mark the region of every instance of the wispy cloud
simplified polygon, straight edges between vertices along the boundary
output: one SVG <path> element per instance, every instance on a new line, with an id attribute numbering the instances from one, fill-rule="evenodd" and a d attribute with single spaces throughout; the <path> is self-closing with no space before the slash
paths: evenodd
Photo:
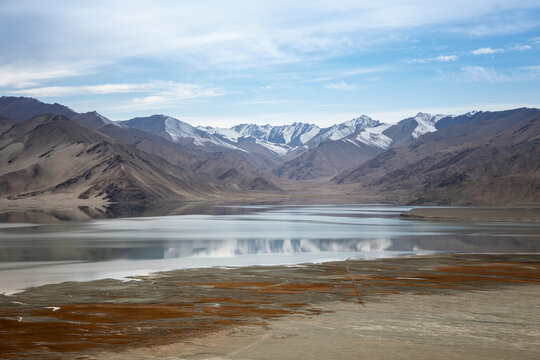
<path id="1" fill-rule="evenodd" d="M 273 104 L 284 103 L 289 101 L 287 100 L 273 100 L 269 99 L 267 100 L 253 100 L 240 102 L 240 104 L 245 105 L 258 105 Z"/>
<path id="2" fill-rule="evenodd" d="M 356 90 L 360 88 L 362 87 L 356 84 L 352 84 L 345 82 L 339 82 L 337 83 L 331 82 L 324 85 L 325 88 L 333 90 L 350 91 Z"/>
<path id="3" fill-rule="evenodd" d="M 537 66 L 532 66 L 520 67 L 519 69 L 523 70 L 534 71 L 540 71 L 540 65 L 535 65 Z"/>
<path id="4" fill-rule="evenodd" d="M 330 75 L 312 78 L 304 81 L 308 83 L 317 82 L 324 82 L 341 78 L 348 77 L 371 74 L 386 71 L 393 69 L 393 67 L 387 66 L 382 66 L 378 67 L 371 67 L 359 68 L 347 70 L 336 72 Z"/>
<path id="5" fill-rule="evenodd" d="M 500 74 L 492 67 L 488 68 L 481 66 L 467 66 L 461 68 L 462 74 L 464 79 L 473 82 L 494 82 L 506 80 L 506 77 Z"/>
<path id="6" fill-rule="evenodd" d="M 471 51 L 472 54 L 477 55 L 489 55 L 497 53 L 501 53 L 505 51 L 502 49 L 495 49 L 488 47 L 484 47 L 486 48 L 481 48 Z"/>
<path id="7" fill-rule="evenodd" d="M 40 67 L 36 66 L 26 67 L 23 65 L 19 66 L 9 65 L 0 66 L 0 87 L 4 87 L 21 88 L 38 85 L 42 81 L 61 79 L 71 77 L 75 77 L 88 74 L 92 71 L 83 65 L 77 66 L 62 65 L 49 67 L 43 65 Z"/>
<path id="8" fill-rule="evenodd" d="M 402 40 L 413 29 L 420 29 L 446 24 L 469 22 L 477 24 L 478 29 L 496 29 L 500 32 L 516 30 L 516 26 L 526 24 L 528 29 L 538 23 L 533 16 L 523 18 L 523 10 L 539 7 L 532 1 L 487 0 L 479 1 L 456 0 L 449 2 L 418 0 L 405 4 L 400 0 L 360 1 L 339 0 L 333 1 L 297 1 L 293 3 L 283 0 L 246 2 L 241 0 L 184 2 L 162 0 L 158 5 L 148 0 L 112 2 L 101 0 L 86 3 L 49 0 L 46 6 L 35 6 L 35 2 L 30 0 L 0 3 L 0 31 L 10 35 L 4 39 L 0 61 L 17 58 L 53 59 L 123 59 L 133 57 L 154 57 L 165 56 L 203 67 L 221 64 L 251 66 L 302 61 L 318 56 L 325 58 L 356 51 L 381 42 L 390 43 Z M 482 19 L 492 19 L 495 11 L 501 17 L 497 25 Z"/>
<path id="9" fill-rule="evenodd" d="M 455 61 L 459 58 L 458 57 L 457 55 L 439 55 L 439 56 L 423 59 L 417 59 L 407 60 L 407 63 L 412 64 L 418 63 L 419 64 L 423 64 L 431 62 L 450 62 Z"/>
<path id="10" fill-rule="evenodd" d="M 200 97 L 209 97 L 218 96 L 226 94 L 224 90 L 216 88 L 209 88 L 201 85 L 190 83 L 182 83 L 170 81 L 152 81 L 144 83 L 126 83 L 72 86 L 50 86 L 10 91 L 9 94 L 39 97 L 59 97 L 77 95 L 98 95 L 115 94 L 138 93 L 148 93 L 148 96 L 135 98 L 134 101 L 140 103 L 154 104 L 174 99 L 184 99 Z"/>
<path id="11" fill-rule="evenodd" d="M 532 66 L 515 68 L 505 72 L 501 72 L 492 67 L 476 66 L 465 66 L 460 69 L 460 73 L 454 74 L 454 78 L 459 81 L 470 82 L 490 82 L 488 83 L 501 82 L 529 81 L 538 79 L 540 76 L 540 66 Z"/>
<path id="12" fill-rule="evenodd" d="M 512 47 L 512 50 L 521 51 L 527 51 L 532 49 L 533 48 L 529 45 L 516 45 Z"/>
<path id="13" fill-rule="evenodd" d="M 455 55 L 441 55 L 434 58 L 435 61 L 444 62 L 456 61 L 458 57 Z"/>

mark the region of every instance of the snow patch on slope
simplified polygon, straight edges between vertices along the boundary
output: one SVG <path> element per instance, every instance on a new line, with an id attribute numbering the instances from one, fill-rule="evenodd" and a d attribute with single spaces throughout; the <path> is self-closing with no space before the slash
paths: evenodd
<path id="1" fill-rule="evenodd" d="M 256 143 L 264 147 L 270 151 L 278 155 L 279 156 L 284 156 L 289 152 L 291 148 L 288 146 L 279 144 L 275 144 L 267 141 L 256 139 L 255 138 Z"/>
<path id="2" fill-rule="evenodd" d="M 213 136 L 207 132 L 196 128 L 175 118 L 168 117 L 164 120 L 165 132 L 169 134 L 173 142 L 180 142 L 181 139 L 188 138 L 193 139 L 193 145 L 204 146 L 212 144 L 231 149 L 238 150 L 245 152 L 246 151 L 215 136 Z"/>
<path id="3" fill-rule="evenodd" d="M 341 139 L 351 135 L 366 128 L 375 127 L 381 124 L 376 120 L 371 119 L 369 116 L 363 115 L 359 117 L 348 121 L 343 123 L 334 125 L 324 130 L 315 138 L 317 142 L 321 142 L 327 140 L 333 140 L 333 141 Z"/>
<path id="4" fill-rule="evenodd" d="M 391 126 L 391 124 L 382 124 L 375 127 L 365 129 L 358 134 L 355 139 L 356 140 L 367 145 L 372 146 L 378 147 L 384 149 L 388 149 L 393 141 L 392 139 L 382 133 Z"/>
<path id="5" fill-rule="evenodd" d="M 430 114 L 423 113 L 419 112 L 414 118 L 418 125 L 412 133 L 412 137 L 416 139 L 420 136 L 426 133 L 438 131 L 437 130 L 434 125 L 441 119 L 446 116 L 439 114 L 434 116 Z"/>

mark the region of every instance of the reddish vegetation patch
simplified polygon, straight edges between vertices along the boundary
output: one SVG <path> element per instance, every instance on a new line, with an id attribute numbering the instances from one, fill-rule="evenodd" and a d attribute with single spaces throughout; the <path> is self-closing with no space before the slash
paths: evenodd
<path id="1" fill-rule="evenodd" d="M 259 289 L 255 290 L 260 293 L 273 294 L 294 294 L 304 292 L 334 293 L 335 293 L 335 289 L 332 283 L 288 283 L 286 284 L 281 284 L 269 287 Z"/>
<path id="2" fill-rule="evenodd" d="M 73 304 L 62 306 L 58 311 L 48 308 L 33 311 L 32 316 L 46 316 L 62 320 L 77 322 L 104 323 L 104 324 L 129 323 L 147 320 L 160 319 L 183 318 L 199 315 L 199 312 L 191 308 L 186 310 L 181 304 L 146 305 L 134 304 Z"/>
<path id="3" fill-rule="evenodd" d="M 309 304 L 334 300 L 363 302 L 366 297 L 398 294 L 405 292 L 421 295 L 427 295 L 445 289 L 468 290 L 501 284 L 540 284 L 540 262 L 528 262 L 472 261 L 465 259 L 456 264 L 431 267 L 438 261 L 428 260 L 421 267 L 422 261 L 408 263 L 399 271 L 394 267 L 351 262 L 340 264 L 319 265 L 303 270 L 281 270 L 276 278 L 282 282 L 256 281 L 245 281 L 246 275 L 228 272 L 230 276 L 222 281 L 209 283 L 199 282 L 201 277 L 186 277 L 183 284 L 173 277 L 152 280 L 152 287 L 145 287 L 144 280 L 136 286 L 123 285 L 122 291 L 109 290 L 105 299 L 102 294 L 92 295 L 104 302 L 91 303 L 52 304 L 60 308 L 47 308 L 50 304 L 15 306 L 8 302 L 0 312 L 0 358 L 28 357 L 39 358 L 58 358 L 59 353 L 88 351 L 92 349 L 111 350 L 119 348 L 162 344 L 176 342 L 180 339 L 202 335 L 229 326 L 248 324 L 266 324 L 270 320 L 291 314 L 308 315 L 317 315 L 321 313 L 320 309 L 308 308 Z M 161 285 L 165 288 L 153 303 L 106 303 L 121 299 L 138 299 L 138 293 L 145 297 Z M 265 280 L 279 270 L 260 270 L 261 278 Z M 248 274 L 249 279 L 257 280 L 258 275 Z"/>
<path id="4" fill-rule="evenodd" d="M 193 304 L 206 303 L 224 303 L 245 304 L 249 305 L 258 304 L 269 304 L 273 303 L 269 301 L 253 300 L 245 300 L 223 297 L 205 297 L 193 302 L 195 303 Z"/>
<path id="5" fill-rule="evenodd" d="M 298 308 L 303 307 L 307 305 L 306 303 L 296 302 L 283 302 L 282 305 L 283 307 L 292 308 Z"/>
<path id="6" fill-rule="evenodd" d="M 443 266 L 437 267 L 435 270 L 439 272 L 459 274 L 471 274 L 475 276 L 493 276 L 500 280 L 503 278 L 509 281 L 512 280 L 540 280 L 540 264 L 534 263 L 493 263 L 491 264 L 461 265 Z"/>
<path id="7" fill-rule="evenodd" d="M 211 286 L 216 289 L 238 289 L 243 288 L 262 287 L 271 286 L 277 283 L 265 282 L 218 282 L 216 283 L 207 283 L 192 285 L 187 283 L 187 286 Z M 185 283 L 181 285 L 186 285 Z"/>

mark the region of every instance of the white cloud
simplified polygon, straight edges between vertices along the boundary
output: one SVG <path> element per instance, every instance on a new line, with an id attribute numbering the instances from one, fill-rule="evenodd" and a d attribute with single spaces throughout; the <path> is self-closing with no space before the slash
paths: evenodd
<path id="1" fill-rule="evenodd" d="M 520 67 L 519 69 L 523 70 L 534 71 L 539 71 L 540 69 L 540 65 L 538 65 L 534 66 Z"/>
<path id="2" fill-rule="evenodd" d="M 305 82 L 309 83 L 314 82 L 323 82 L 333 80 L 340 78 L 371 74 L 390 70 L 393 68 L 385 66 L 381 66 L 379 67 L 371 67 L 359 68 L 337 72 L 327 76 L 318 77 L 305 80 Z"/>
<path id="3" fill-rule="evenodd" d="M 230 66 L 253 66 L 309 60 L 317 56 L 325 58 L 362 50 L 374 44 L 402 42 L 413 29 L 469 22 L 488 28 L 505 29 L 490 22 L 484 25 L 484 19 L 491 19 L 496 12 L 503 24 L 535 23 L 534 18 L 514 20 L 518 13 L 526 13 L 527 9 L 538 8 L 537 2 L 529 0 L 456 0 L 452 1 L 412 0 L 405 3 L 399 0 L 368 1 L 362 0 L 309 1 L 261 0 L 250 2 L 239 0 L 222 1 L 204 0 L 194 2 L 161 0 L 158 4 L 150 0 L 73 2 L 57 0 L 49 0 L 46 6 L 36 6 L 33 0 L 21 0 L 14 2 L 0 2 L 0 30 L 11 35 L 4 37 L 0 62 L 34 58 L 38 62 L 45 58 L 52 61 L 75 61 L 83 59 L 110 59 L 114 61 L 135 57 L 142 58 L 166 57 L 203 68 L 223 64 Z"/>
<path id="4" fill-rule="evenodd" d="M 455 55 L 441 55 L 434 58 L 435 61 L 444 62 L 456 61 L 458 57 Z"/>
<path id="5" fill-rule="evenodd" d="M 504 50 L 502 49 L 495 49 L 488 47 L 484 48 L 480 48 L 472 51 L 472 54 L 477 55 L 487 55 L 504 52 Z"/>
<path id="6" fill-rule="evenodd" d="M 448 62 L 455 61 L 458 59 L 458 55 L 440 55 L 438 56 L 429 58 L 419 59 L 406 60 L 405 62 L 409 64 L 424 64 L 432 62 Z"/>
<path id="7" fill-rule="evenodd" d="M 500 74 L 493 68 L 488 68 L 481 66 L 467 66 L 461 68 L 462 73 L 463 77 L 466 81 L 479 82 L 494 82 L 503 81 L 507 79 L 506 77 Z"/>
<path id="8" fill-rule="evenodd" d="M 341 82 L 335 83 L 331 82 L 324 85 L 324 87 L 328 89 L 335 90 L 349 91 L 356 90 L 360 88 L 361 87 L 355 84 L 350 84 L 346 82 Z"/>
<path id="9" fill-rule="evenodd" d="M 91 73 L 88 67 L 81 65 L 77 66 L 69 65 L 48 66 L 44 65 L 40 66 L 33 66 L 27 67 L 23 65 L 19 66 L 9 65 L 0 66 L 0 87 L 5 87 L 22 88 L 31 86 L 35 86 L 42 81 L 71 77 L 75 77 Z"/>
<path id="10" fill-rule="evenodd" d="M 137 98 L 133 101 L 137 103 L 155 104 L 173 99 L 184 99 L 202 97 L 210 97 L 223 95 L 227 93 L 221 89 L 213 88 L 208 88 L 197 84 L 168 81 L 151 81 L 144 83 L 128 83 L 108 84 L 90 85 L 68 86 L 50 86 L 18 90 L 7 92 L 13 95 L 20 95 L 38 97 L 58 97 L 76 95 L 96 95 L 115 94 L 138 93 L 148 93 L 149 95 Z"/>
<path id="11" fill-rule="evenodd" d="M 523 51 L 531 50 L 533 48 L 529 45 L 517 45 L 513 47 L 512 46 L 512 50 Z"/>

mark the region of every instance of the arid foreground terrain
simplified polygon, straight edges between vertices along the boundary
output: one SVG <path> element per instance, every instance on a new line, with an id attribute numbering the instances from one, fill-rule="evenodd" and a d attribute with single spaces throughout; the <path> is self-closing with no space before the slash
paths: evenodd
<path id="1" fill-rule="evenodd" d="M 128 281 L 104 280 L 80 283 L 71 282 L 44 286 L 0 298 L 0 358 L 148 359 L 153 358 L 184 359 L 359 359 L 434 359 L 536 359 L 540 358 L 540 255 L 438 255 L 368 261 L 352 261 L 294 266 L 195 269 L 174 271 Z"/>

